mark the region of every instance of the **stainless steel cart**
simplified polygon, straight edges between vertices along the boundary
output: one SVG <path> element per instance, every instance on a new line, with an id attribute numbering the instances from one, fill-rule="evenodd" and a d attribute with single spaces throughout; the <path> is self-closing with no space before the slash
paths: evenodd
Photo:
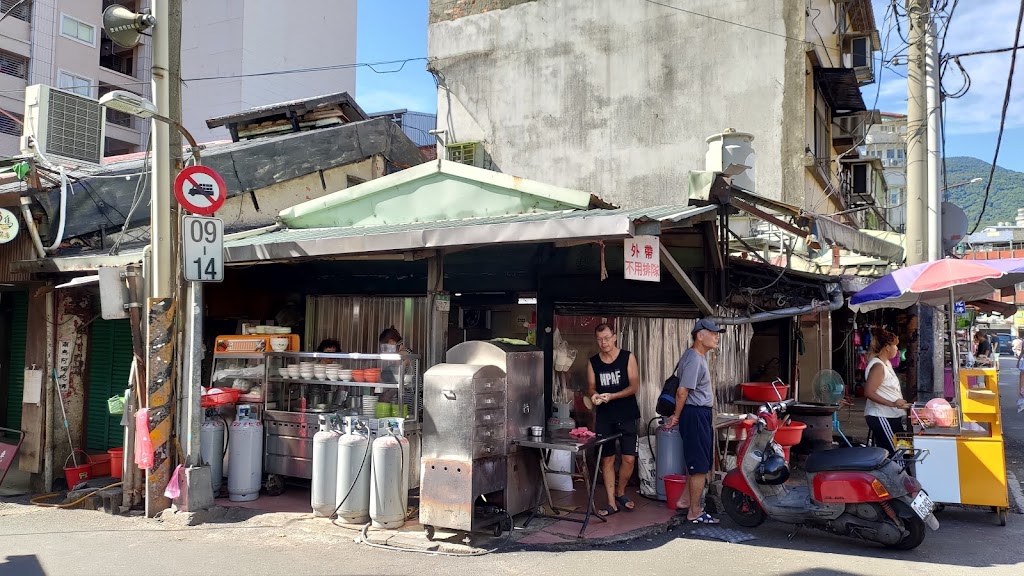
<path id="1" fill-rule="evenodd" d="M 415 355 L 275 352 L 266 354 L 266 374 L 263 388 L 265 441 L 264 468 L 266 474 L 309 479 L 312 475 L 312 438 L 319 428 L 318 417 L 324 414 L 351 415 L 360 416 L 375 425 L 377 418 L 401 418 L 403 432 L 410 444 L 409 487 L 419 487 L 420 421 L 422 395 L 419 357 Z M 303 363 L 312 365 L 333 364 L 343 370 L 380 369 L 382 381 L 364 382 L 338 379 L 291 377 L 290 367 Z M 371 397 L 375 404 L 386 400 L 401 407 L 387 415 L 363 412 L 364 402 L 368 407 Z M 268 479 L 267 486 L 283 486 L 283 482 Z"/>

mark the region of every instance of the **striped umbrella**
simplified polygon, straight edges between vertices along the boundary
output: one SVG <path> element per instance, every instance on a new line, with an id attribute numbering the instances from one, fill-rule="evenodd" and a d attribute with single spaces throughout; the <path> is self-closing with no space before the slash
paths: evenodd
<path id="1" fill-rule="evenodd" d="M 944 259 L 906 267 L 895 271 L 877 280 L 850 298 L 849 306 L 854 312 L 865 312 L 882 308 L 906 308 L 918 303 L 935 306 L 947 305 L 956 300 L 970 301 L 989 297 L 998 290 L 1024 282 L 1024 259 L 976 260 Z"/>

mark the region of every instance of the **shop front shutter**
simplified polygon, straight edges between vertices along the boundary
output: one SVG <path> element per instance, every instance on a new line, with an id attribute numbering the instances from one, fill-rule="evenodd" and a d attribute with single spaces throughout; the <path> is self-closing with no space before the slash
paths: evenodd
<path id="1" fill-rule="evenodd" d="M 8 378 L 8 395 L 6 427 L 20 430 L 22 417 L 25 359 L 27 338 L 28 300 L 27 292 L 12 292 L 12 309 L 9 356 L 7 361 L 9 373 Z"/>
<path id="2" fill-rule="evenodd" d="M 128 320 L 97 320 L 92 324 L 89 344 L 90 356 L 89 360 L 86 414 L 86 448 L 90 450 L 105 450 L 123 445 L 123 429 L 120 424 L 121 415 L 109 415 L 107 401 L 110 397 L 123 394 L 128 385 L 128 381 L 133 354 L 130 324 Z"/>

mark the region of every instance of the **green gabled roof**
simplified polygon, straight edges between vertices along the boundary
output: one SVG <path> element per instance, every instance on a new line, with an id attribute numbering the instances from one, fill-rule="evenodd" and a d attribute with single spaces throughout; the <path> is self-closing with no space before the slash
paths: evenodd
<path id="1" fill-rule="evenodd" d="M 607 205 L 589 193 L 550 185 L 493 171 L 441 160 L 420 165 L 299 204 L 280 212 L 279 218 L 283 224 L 291 228 L 310 228 L 382 226 L 548 212 L 566 210 L 580 210 Z"/>

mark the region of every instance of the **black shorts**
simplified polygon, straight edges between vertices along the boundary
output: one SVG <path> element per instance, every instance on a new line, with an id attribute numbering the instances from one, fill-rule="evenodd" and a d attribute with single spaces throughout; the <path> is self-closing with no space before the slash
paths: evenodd
<path id="1" fill-rule="evenodd" d="M 712 409 L 707 407 L 684 405 L 680 418 L 679 427 L 683 442 L 683 457 L 687 475 L 702 475 L 711 471 L 713 462 L 713 422 Z"/>
<path id="2" fill-rule="evenodd" d="M 873 416 L 865 416 L 866 423 L 872 434 L 875 446 L 884 448 L 888 451 L 890 458 L 895 452 L 895 434 L 906 432 L 903 417 L 893 418 L 885 418 Z"/>
<path id="3" fill-rule="evenodd" d="M 595 424 L 595 433 L 600 436 L 607 436 L 618 433 L 622 434 L 617 440 L 606 444 L 602 456 L 603 458 L 615 456 L 615 444 L 618 443 L 618 450 L 624 456 L 636 456 L 638 439 L 637 428 L 637 423 L 635 419 L 622 421 L 602 417 L 598 414 Z"/>

